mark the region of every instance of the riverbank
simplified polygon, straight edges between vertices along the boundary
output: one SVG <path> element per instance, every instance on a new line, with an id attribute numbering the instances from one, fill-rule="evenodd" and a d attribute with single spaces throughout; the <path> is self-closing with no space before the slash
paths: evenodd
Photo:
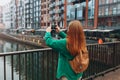
<path id="1" fill-rule="evenodd" d="M 16 35 L 11 35 L 4 33 L 0 33 L 0 38 L 5 40 L 8 41 L 15 42 L 28 45 L 34 46 L 38 47 L 45 48 L 47 47 L 43 41 L 44 40 L 40 38 L 40 39 L 37 37 L 33 37 L 22 35 L 18 35 L 14 36 Z M 41 41 L 41 42 L 40 43 L 40 41 Z"/>

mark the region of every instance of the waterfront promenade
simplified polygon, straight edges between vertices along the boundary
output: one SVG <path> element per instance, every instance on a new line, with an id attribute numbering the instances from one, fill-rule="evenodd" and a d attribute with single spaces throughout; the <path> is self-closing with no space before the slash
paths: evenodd
<path id="1" fill-rule="evenodd" d="M 95 80 L 120 80 L 120 69 L 118 69 L 114 71 L 108 73 L 103 76 L 100 76 L 94 79 Z"/>

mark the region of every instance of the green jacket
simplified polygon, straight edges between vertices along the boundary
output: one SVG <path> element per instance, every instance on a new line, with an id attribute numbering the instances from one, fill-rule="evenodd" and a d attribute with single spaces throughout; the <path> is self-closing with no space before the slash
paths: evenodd
<path id="1" fill-rule="evenodd" d="M 57 79 L 60 79 L 61 76 L 63 76 L 67 77 L 68 80 L 78 80 L 81 76 L 82 78 L 82 75 L 83 73 L 76 74 L 72 69 L 68 61 L 69 60 L 73 59 L 73 57 L 69 52 L 66 47 L 66 34 L 64 32 L 60 32 L 59 35 L 62 39 L 57 40 L 52 38 L 51 33 L 50 32 L 46 32 L 44 38 L 47 45 L 52 48 L 59 53 L 58 64 L 57 73 L 57 77 L 56 75 Z"/>

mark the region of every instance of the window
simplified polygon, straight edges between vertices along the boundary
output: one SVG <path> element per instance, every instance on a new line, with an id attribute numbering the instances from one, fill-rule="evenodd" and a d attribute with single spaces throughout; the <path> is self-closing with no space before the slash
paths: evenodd
<path id="1" fill-rule="evenodd" d="M 114 7 L 113 8 L 113 14 L 116 14 L 116 9 L 118 8 Z"/>
<path id="2" fill-rule="evenodd" d="M 114 3 L 118 1 L 117 0 L 113 0 Z"/>
<path id="3" fill-rule="evenodd" d="M 105 0 L 102 0 L 102 4 L 105 4 Z"/>
<path id="4" fill-rule="evenodd" d="M 120 4 L 118 4 L 118 7 L 117 14 L 120 14 Z"/>
<path id="5" fill-rule="evenodd" d="M 106 7 L 105 10 L 105 15 L 108 15 L 108 7 Z"/>
<path id="6" fill-rule="evenodd" d="M 102 7 L 102 14 L 101 15 L 103 16 L 105 12 L 104 9 L 104 7 Z"/>
<path id="7" fill-rule="evenodd" d="M 99 5 L 103 4 L 102 3 L 102 0 L 99 0 Z"/>
<path id="8" fill-rule="evenodd" d="M 70 19 L 75 19 L 75 10 L 71 10 L 70 15 Z"/>
<path id="9" fill-rule="evenodd" d="M 109 10 L 109 15 L 112 15 L 112 7 L 110 7 Z"/>
<path id="10" fill-rule="evenodd" d="M 110 3 L 109 2 L 109 0 L 106 0 L 106 4 Z"/>
<path id="11" fill-rule="evenodd" d="M 83 18 L 83 8 L 82 7 L 78 7 L 77 10 L 77 16 L 78 20 L 79 18 Z"/>
<path id="12" fill-rule="evenodd" d="M 113 0 L 110 0 L 109 3 L 112 3 Z"/>
<path id="13" fill-rule="evenodd" d="M 67 8 L 67 19 L 71 18 L 70 17 L 70 11 L 71 5 L 68 5 Z"/>
<path id="14" fill-rule="evenodd" d="M 75 6 L 73 5 L 71 5 L 70 12 L 70 19 L 75 19 Z"/>

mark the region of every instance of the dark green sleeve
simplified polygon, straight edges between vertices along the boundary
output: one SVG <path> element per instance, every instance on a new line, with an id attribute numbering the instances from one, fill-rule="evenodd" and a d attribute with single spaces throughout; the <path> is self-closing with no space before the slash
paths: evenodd
<path id="1" fill-rule="evenodd" d="M 66 34 L 62 31 L 61 32 L 60 30 L 59 35 L 61 38 L 66 38 Z"/>
<path id="2" fill-rule="evenodd" d="M 45 41 L 47 46 L 48 46 L 54 49 L 54 50 L 59 51 L 61 49 L 60 42 L 61 44 L 61 40 L 57 40 L 52 38 L 50 32 L 46 32 L 44 38 Z"/>

